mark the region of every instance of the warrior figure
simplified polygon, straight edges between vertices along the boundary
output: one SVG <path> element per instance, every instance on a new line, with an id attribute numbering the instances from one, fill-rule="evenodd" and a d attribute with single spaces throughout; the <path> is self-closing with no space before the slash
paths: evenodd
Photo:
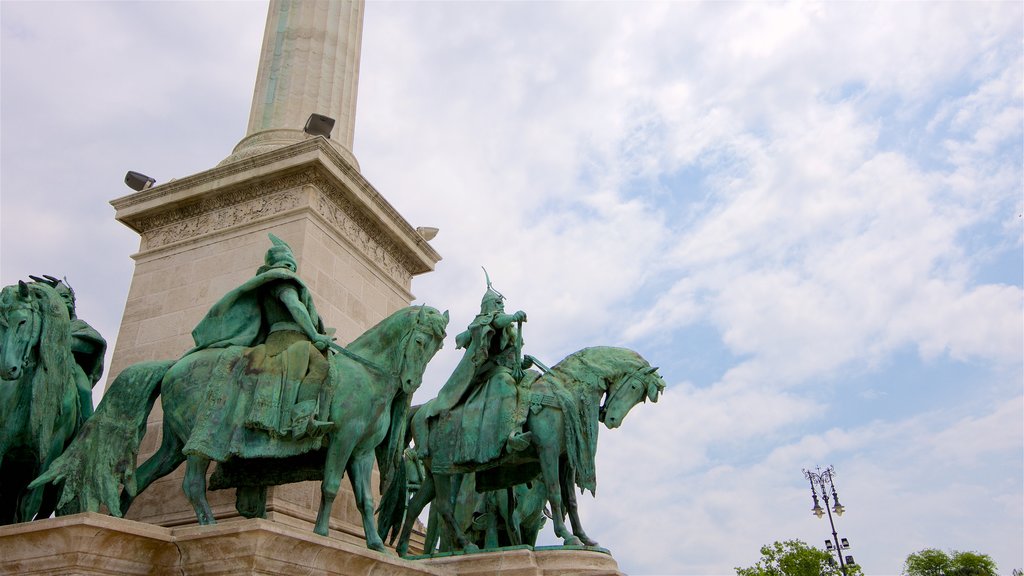
<path id="1" fill-rule="evenodd" d="M 522 310 L 506 315 L 504 308 L 504 296 L 494 289 L 485 269 L 487 289 L 482 299 L 480 312 L 465 331 L 456 336 L 457 349 L 466 349 L 464 356 L 435 399 L 425 405 L 426 418 L 414 419 L 412 432 L 416 445 L 416 455 L 422 458 L 429 455 L 426 422 L 430 418 L 441 416 L 462 404 L 477 391 L 483 388 L 490 389 L 489 398 L 514 398 L 514 409 L 504 417 L 511 417 L 512 429 L 505 442 L 506 449 L 511 452 L 525 450 L 529 445 L 531 433 L 522 431 L 526 418 L 528 392 L 519 390 L 526 370 L 532 367 L 532 359 L 523 359 L 521 326 L 528 318 Z"/>

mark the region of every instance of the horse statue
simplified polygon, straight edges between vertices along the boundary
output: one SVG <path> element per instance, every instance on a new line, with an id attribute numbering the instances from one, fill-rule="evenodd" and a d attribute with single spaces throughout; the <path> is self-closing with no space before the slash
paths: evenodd
<path id="1" fill-rule="evenodd" d="M 210 482 L 238 487 L 236 506 L 244 516 L 264 516 L 266 485 L 320 478 L 322 497 L 314 532 L 326 536 L 331 509 L 344 473 L 348 474 L 362 519 L 368 547 L 382 552 L 385 546 L 377 533 L 370 477 L 376 455 L 383 484 L 393 484 L 396 468 L 402 468 L 401 452 L 404 448 L 411 394 L 419 387 L 426 364 L 441 347 L 449 317 L 428 306 L 412 306 L 392 314 L 330 358 L 327 397 L 331 427 L 322 437 L 284 438 L 230 424 L 216 408 L 232 404 L 242 392 L 236 380 L 225 386 L 207 386 L 212 374 L 230 373 L 234 365 L 229 360 L 240 354 L 233 348 L 200 350 L 175 361 L 141 363 L 128 367 L 116 378 L 78 440 L 33 485 L 64 480 L 64 499 L 79 493 L 87 510 L 97 511 L 101 502 L 116 516 L 122 516 L 138 493 L 185 462 L 183 489 L 201 525 L 216 523 L 206 496 L 207 470 L 212 460 L 220 463 Z M 136 469 L 135 461 L 148 414 L 159 393 L 165 407 L 162 442 L 157 452 Z M 309 473 L 311 462 L 318 470 Z"/>
<path id="2" fill-rule="evenodd" d="M 458 492 L 458 474 L 475 473 L 477 491 L 493 490 L 530 482 L 540 476 L 546 491 L 555 533 L 567 545 L 598 545 L 583 531 L 577 509 L 574 486 L 594 492 L 596 488 L 595 460 L 599 421 L 611 430 L 618 427 L 632 407 L 649 399 L 655 403 L 666 384 L 653 367 L 636 352 L 623 348 L 593 347 L 572 354 L 542 375 L 532 370 L 525 376 L 532 379 L 530 405 L 525 430 L 532 432 L 528 449 L 518 452 L 504 452 L 494 462 L 452 462 L 451 430 L 444 431 L 445 417 L 428 419 L 429 454 L 424 460 L 426 477 L 410 503 L 398 539 L 398 554 L 406 555 L 414 520 L 431 500 L 438 509 L 438 515 L 460 549 L 477 550 L 455 518 L 452 510 L 453 492 Z M 391 533 L 392 527 L 382 518 L 380 524 L 383 536 Z M 430 412 L 421 408 L 411 416 L 415 420 Z M 573 531 L 566 528 L 564 519 L 568 512 Z"/>
<path id="3" fill-rule="evenodd" d="M 18 285 L 4 287 L 0 294 L 0 427 L 0 525 L 49 517 L 57 508 L 57 488 L 29 487 L 31 480 L 46 469 L 62 452 L 76 434 L 82 415 L 73 370 L 75 361 L 71 348 L 71 325 L 66 305 L 54 288 L 41 282 L 27 283 L 19 281 Z M 61 503 L 63 513 L 75 513 L 74 502 L 69 499 Z"/>

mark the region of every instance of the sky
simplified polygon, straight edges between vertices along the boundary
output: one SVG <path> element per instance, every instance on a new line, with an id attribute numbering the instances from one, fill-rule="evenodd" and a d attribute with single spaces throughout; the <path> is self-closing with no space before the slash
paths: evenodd
<path id="1" fill-rule="evenodd" d="M 587 345 L 634 348 L 660 369 L 669 386 L 659 403 L 636 407 L 620 428 L 600 434 L 597 496 L 580 498 L 584 525 L 629 574 L 728 574 L 758 561 L 760 545 L 795 538 L 820 547 L 830 535 L 829 522 L 811 516 L 811 494 L 801 470 L 834 465 L 839 496 L 847 511 L 836 524 L 866 574 L 898 574 L 907 554 L 927 547 L 987 552 L 1005 574 L 1024 566 L 1024 85 L 1024 4 L 1017 2 L 752 3 L 644 2 L 368 2 L 365 12 L 354 152 L 367 179 L 414 225 L 440 228 L 433 245 L 443 257 L 435 272 L 413 279 L 416 301 L 451 310 L 453 327 L 466 326 L 478 309 L 485 265 L 510 310 L 525 310 L 525 351 L 550 364 Z M 109 201 L 131 192 L 121 183 L 128 169 L 165 181 L 215 167 L 245 134 L 267 8 L 264 2 L 3 2 L 0 9 L 0 285 L 36 274 L 67 275 L 78 294 L 78 314 L 114 342 L 126 297 L 139 237 L 114 219 Z M 432 397 L 460 357 L 451 341 L 429 366 L 417 403 Z"/>

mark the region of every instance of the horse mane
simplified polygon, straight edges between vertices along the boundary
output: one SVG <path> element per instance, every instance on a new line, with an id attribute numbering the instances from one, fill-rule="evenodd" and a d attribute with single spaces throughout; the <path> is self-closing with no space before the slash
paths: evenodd
<path id="1" fill-rule="evenodd" d="M 568 356 L 552 368 L 551 372 L 559 382 L 568 382 L 570 388 L 605 389 L 604 377 L 638 369 L 647 363 L 637 352 L 625 348 L 607 347 L 591 347 L 583 349 Z"/>
<path id="2" fill-rule="evenodd" d="M 382 342 L 391 342 L 397 337 L 410 330 L 418 322 L 434 336 L 442 339 L 446 336 L 445 329 L 447 323 L 436 309 L 425 305 L 405 307 L 393 313 L 352 341 L 346 348 L 354 350 L 376 350 Z"/>
<path id="3" fill-rule="evenodd" d="M 71 335 L 70 320 L 65 303 L 53 288 L 43 283 L 28 283 L 33 306 L 40 317 L 41 326 L 37 352 L 39 363 L 32 377 L 32 399 L 29 423 L 32 435 L 37 441 L 37 457 L 42 464 L 48 456 L 56 422 L 63 418 L 77 418 L 77 402 L 72 404 L 73 414 L 63 415 L 64 396 L 69 386 L 74 386 L 70 345 Z"/>

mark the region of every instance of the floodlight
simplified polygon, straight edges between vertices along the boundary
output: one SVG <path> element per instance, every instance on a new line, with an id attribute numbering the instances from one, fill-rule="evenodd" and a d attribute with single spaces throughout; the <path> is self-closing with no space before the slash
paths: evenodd
<path id="1" fill-rule="evenodd" d="M 417 227 L 416 231 L 424 240 L 428 241 L 432 240 L 436 236 L 439 231 L 439 229 L 435 227 Z"/>
<path id="2" fill-rule="evenodd" d="M 125 184 L 134 190 L 141 191 L 148 189 L 155 183 L 155 179 L 135 171 L 127 171 L 125 178 Z"/>
<path id="3" fill-rule="evenodd" d="M 850 547 L 850 545 L 847 538 L 841 538 L 840 542 L 843 548 L 845 549 Z"/>
<path id="4" fill-rule="evenodd" d="M 316 113 L 311 113 L 304 128 L 304 132 L 313 136 L 322 136 L 328 139 L 335 124 L 335 119 Z"/>
<path id="5" fill-rule="evenodd" d="M 847 555 L 845 558 L 846 564 L 851 566 L 856 564 L 852 555 Z"/>

